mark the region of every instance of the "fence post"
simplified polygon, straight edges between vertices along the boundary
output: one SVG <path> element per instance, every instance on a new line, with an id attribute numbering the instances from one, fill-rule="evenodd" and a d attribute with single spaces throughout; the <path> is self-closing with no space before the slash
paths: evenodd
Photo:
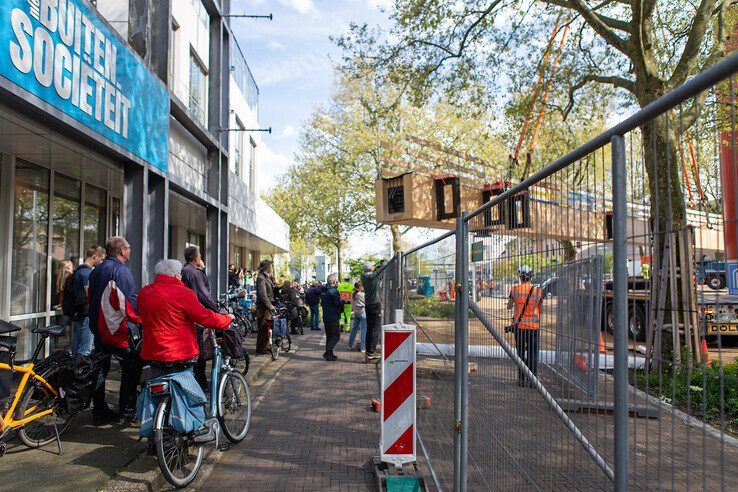
<path id="1" fill-rule="evenodd" d="M 404 309 L 404 301 L 403 297 L 404 283 L 404 269 L 403 267 L 404 257 L 402 252 L 397 252 L 396 256 L 397 266 L 397 305 L 396 303 L 397 309 Z"/>
<path id="2" fill-rule="evenodd" d="M 628 350 L 627 259 L 627 219 L 626 196 L 626 159 L 624 138 L 621 134 L 611 137 L 612 169 L 613 219 L 613 273 L 614 281 L 613 290 L 614 324 L 614 421 L 615 428 L 614 461 L 615 491 L 626 491 L 628 487 L 628 369 L 627 361 Z"/>
<path id="3" fill-rule="evenodd" d="M 465 492 L 467 487 L 468 451 L 468 372 L 467 368 L 468 348 L 468 245 L 466 213 L 462 212 L 456 223 L 456 254 L 455 277 L 456 300 L 455 305 L 455 338 L 454 363 L 454 490 L 458 492 Z"/>

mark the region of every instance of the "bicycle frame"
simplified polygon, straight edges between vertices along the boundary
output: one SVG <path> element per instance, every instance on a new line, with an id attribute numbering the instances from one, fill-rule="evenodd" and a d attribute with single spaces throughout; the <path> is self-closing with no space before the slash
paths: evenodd
<path id="1" fill-rule="evenodd" d="M 216 340 L 214 330 L 211 330 L 210 333 L 214 348 L 211 375 L 211 391 L 210 395 L 211 401 L 208 418 L 213 418 L 218 416 L 219 407 L 218 396 L 218 392 L 220 381 L 220 373 L 223 360 L 219 345 Z"/>
<path id="2" fill-rule="evenodd" d="M 25 366 L 10 365 L 5 363 L 0 363 L 0 371 L 7 371 L 18 372 L 23 374 L 22 378 L 17 388 L 11 405 L 5 415 L 0 415 L 0 436 L 8 430 L 18 428 L 32 421 L 36 420 L 52 413 L 55 409 L 51 408 L 36 413 L 32 413 L 36 410 L 35 406 L 27 410 L 25 415 L 19 420 L 13 419 L 13 414 L 28 383 L 28 380 L 32 378 L 40 383 L 45 391 L 54 396 L 58 395 L 55 389 L 42 377 L 35 373 L 34 369 L 34 363 L 32 362 Z"/>

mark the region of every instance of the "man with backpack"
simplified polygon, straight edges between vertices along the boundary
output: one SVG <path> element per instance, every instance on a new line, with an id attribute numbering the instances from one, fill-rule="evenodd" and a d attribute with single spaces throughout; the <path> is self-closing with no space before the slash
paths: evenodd
<path id="1" fill-rule="evenodd" d="M 89 308 L 88 300 L 89 280 L 92 270 L 102 262 L 105 256 L 105 250 L 99 245 L 93 245 L 87 250 L 84 262 L 74 270 L 73 274 L 68 276 L 65 282 L 62 293 L 62 310 L 64 315 L 70 318 L 72 325 L 72 336 L 71 351 L 73 355 L 80 354 L 89 357 L 94 345 L 94 337 L 90 329 L 88 312 Z"/>
<path id="2" fill-rule="evenodd" d="M 124 237 L 115 236 L 108 239 L 105 246 L 106 258 L 89 276 L 89 312 L 90 328 L 95 337 L 95 346 L 96 350 L 111 354 L 119 361 L 121 368 L 121 376 L 119 400 L 119 415 L 130 421 L 135 421 L 136 411 L 137 388 L 141 374 L 141 366 L 136 353 L 136 345 L 140 339 L 140 331 L 136 324 L 136 301 L 138 292 L 130 270 L 126 265 L 131 256 L 131 246 Z M 93 393 L 93 421 L 97 424 L 108 422 L 117 416 L 109 408 L 105 400 L 105 379 L 110 369 L 110 358 L 106 357 L 101 364 L 101 377 Z"/>

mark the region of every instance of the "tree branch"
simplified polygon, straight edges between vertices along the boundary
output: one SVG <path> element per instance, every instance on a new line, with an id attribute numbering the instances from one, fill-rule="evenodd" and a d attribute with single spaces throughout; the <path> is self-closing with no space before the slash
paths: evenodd
<path id="1" fill-rule="evenodd" d="M 616 34 L 603 20 L 600 15 L 595 12 L 581 0 L 542 0 L 544 3 L 558 6 L 569 9 L 572 9 L 579 13 L 588 25 L 598 34 L 602 37 L 605 42 L 627 56 L 631 55 L 627 40 Z M 611 20 L 618 21 L 616 18 Z"/>
<path id="2" fill-rule="evenodd" d="M 684 83 L 697 64 L 700 49 L 711 19 L 716 0 L 702 0 L 695 14 L 691 29 L 681 56 L 668 82 L 670 87 L 675 87 Z"/>
<path id="3" fill-rule="evenodd" d="M 634 81 L 618 76 L 609 76 L 594 74 L 586 74 L 580 78 L 580 80 L 569 89 L 569 103 L 563 112 L 563 118 L 566 119 L 574 104 L 574 94 L 580 89 L 590 82 L 594 82 L 613 85 L 615 87 L 624 89 L 634 94 L 636 88 L 636 84 Z"/>

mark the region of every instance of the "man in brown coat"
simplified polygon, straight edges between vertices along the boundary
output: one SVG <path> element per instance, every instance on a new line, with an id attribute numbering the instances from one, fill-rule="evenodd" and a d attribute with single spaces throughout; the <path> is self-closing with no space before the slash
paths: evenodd
<path id="1" fill-rule="evenodd" d="M 257 324 L 258 328 L 256 354 L 269 354 L 268 326 L 268 322 L 275 313 L 274 280 L 271 273 L 271 262 L 268 260 L 262 260 L 259 265 L 258 270 L 259 274 L 256 281 L 257 300 L 256 305 Z"/>

